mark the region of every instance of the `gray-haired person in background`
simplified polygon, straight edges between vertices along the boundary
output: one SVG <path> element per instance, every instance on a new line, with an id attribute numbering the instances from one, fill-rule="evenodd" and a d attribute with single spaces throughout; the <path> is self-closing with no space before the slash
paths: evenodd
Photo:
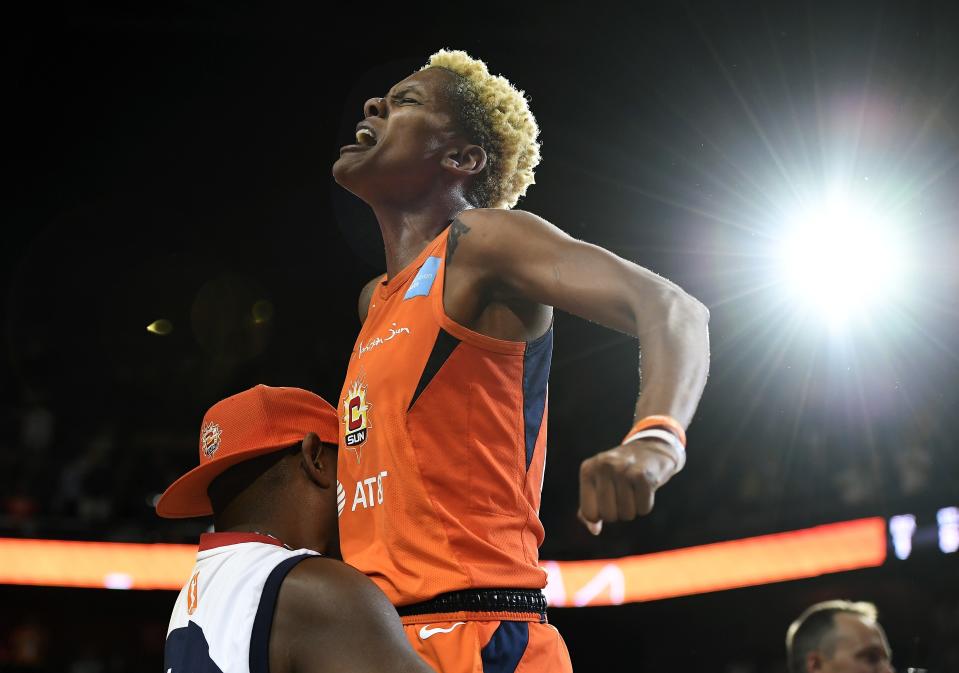
<path id="1" fill-rule="evenodd" d="M 808 608 L 789 626 L 786 636 L 787 661 L 789 673 L 890 673 L 894 670 L 891 663 L 892 654 L 885 633 L 877 620 L 877 609 L 872 603 L 841 600 L 832 600 L 814 604 Z"/>

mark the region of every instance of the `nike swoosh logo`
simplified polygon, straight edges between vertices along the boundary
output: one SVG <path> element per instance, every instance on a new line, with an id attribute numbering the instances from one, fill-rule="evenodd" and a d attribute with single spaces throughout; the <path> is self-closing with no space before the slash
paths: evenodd
<path id="1" fill-rule="evenodd" d="M 465 624 L 465 622 L 457 622 L 447 628 L 429 628 L 429 625 L 425 625 L 419 630 L 420 639 L 425 640 L 438 633 L 449 633 L 459 626 Z"/>

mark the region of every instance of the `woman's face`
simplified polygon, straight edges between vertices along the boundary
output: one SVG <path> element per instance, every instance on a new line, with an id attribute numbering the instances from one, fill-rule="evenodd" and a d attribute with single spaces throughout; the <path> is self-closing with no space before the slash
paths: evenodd
<path id="1" fill-rule="evenodd" d="M 340 149 L 340 158 L 333 164 L 333 176 L 339 184 L 369 203 L 380 202 L 411 201 L 435 187 L 437 175 L 443 171 L 442 160 L 455 150 L 455 141 L 461 138 L 454 127 L 448 91 L 453 75 L 443 69 L 430 68 L 416 73 L 394 85 L 384 98 L 372 98 L 364 104 L 364 118 L 357 126 L 357 141 Z"/>

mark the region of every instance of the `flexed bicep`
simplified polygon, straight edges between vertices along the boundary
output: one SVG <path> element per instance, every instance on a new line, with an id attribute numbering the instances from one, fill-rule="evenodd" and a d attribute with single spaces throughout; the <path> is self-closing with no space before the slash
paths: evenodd
<path id="1" fill-rule="evenodd" d="M 679 302 L 698 303 L 675 284 L 653 272 L 598 246 L 575 239 L 540 217 L 523 211 L 476 210 L 463 213 L 460 218 L 469 230 L 469 237 L 463 237 L 461 259 L 484 272 L 484 282 L 493 292 L 505 297 L 515 297 L 555 307 L 583 318 L 635 336 L 654 328 L 672 304 Z"/>

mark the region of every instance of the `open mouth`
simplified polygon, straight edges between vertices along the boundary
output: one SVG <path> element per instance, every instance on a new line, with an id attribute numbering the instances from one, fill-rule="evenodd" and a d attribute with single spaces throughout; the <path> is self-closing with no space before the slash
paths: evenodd
<path id="1" fill-rule="evenodd" d="M 362 127 L 356 131 L 355 137 L 358 145 L 365 147 L 370 147 L 375 146 L 377 141 L 375 133 L 370 128 Z"/>
<path id="2" fill-rule="evenodd" d="M 374 130 L 366 126 L 362 126 L 357 129 L 355 136 L 356 140 L 356 144 L 351 144 L 341 148 L 341 153 L 346 152 L 352 152 L 363 151 L 373 147 L 377 144 L 376 134 Z"/>

